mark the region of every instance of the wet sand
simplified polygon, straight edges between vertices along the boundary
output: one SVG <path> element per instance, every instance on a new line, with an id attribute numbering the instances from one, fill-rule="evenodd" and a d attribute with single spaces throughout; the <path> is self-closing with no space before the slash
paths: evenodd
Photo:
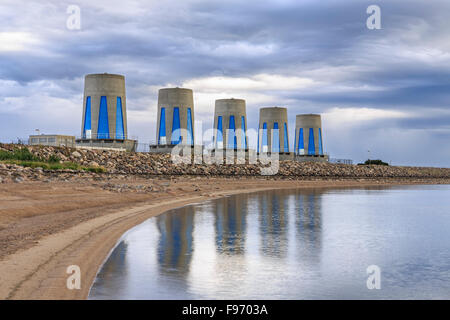
<path id="1" fill-rule="evenodd" d="M 234 194 L 274 189 L 299 188 L 323 188 L 379 186 L 394 185 L 450 183 L 449 180 L 325 180 L 277 180 L 258 178 L 204 178 L 188 177 L 148 179 L 131 177 L 124 180 L 102 182 L 83 180 L 72 182 L 56 182 L 52 183 L 36 182 L 0 185 L 0 299 L 86 299 L 91 285 L 99 268 L 124 232 L 149 218 L 180 206 Z M 68 290 L 66 283 L 69 274 L 66 273 L 67 266 L 76 265 L 81 268 L 81 290 Z M 120 192 L 111 191 L 108 185 L 127 186 Z M 138 190 L 152 190 L 144 193 Z"/>

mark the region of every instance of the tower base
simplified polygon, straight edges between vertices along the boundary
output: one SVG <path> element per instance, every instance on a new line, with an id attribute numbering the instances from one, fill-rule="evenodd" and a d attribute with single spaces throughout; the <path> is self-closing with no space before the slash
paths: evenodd
<path id="1" fill-rule="evenodd" d="M 329 156 L 327 155 L 295 155 L 294 158 L 295 161 L 300 162 L 329 162 Z"/>
<path id="2" fill-rule="evenodd" d="M 137 144 L 137 140 L 131 140 L 125 139 L 127 140 L 111 139 L 76 139 L 76 147 L 79 148 L 109 150 L 125 151 L 132 152 L 136 152 Z"/>

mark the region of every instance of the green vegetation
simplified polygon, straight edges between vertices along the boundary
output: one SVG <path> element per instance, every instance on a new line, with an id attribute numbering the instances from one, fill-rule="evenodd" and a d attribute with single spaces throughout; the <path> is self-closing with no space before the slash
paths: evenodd
<path id="1" fill-rule="evenodd" d="M 0 150 L 0 160 L 11 160 L 30 161 L 40 161 L 42 160 L 35 156 L 26 148 L 19 149 L 17 148 L 13 150 L 15 151 L 10 151 Z"/>
<path id="2" fill-rule="evenodd" d="M 75 170 L 81 170 L 81 166 L 75 163 L 70 162 L 66 163 L 54 163 L 38 161 L 34 161 L 12 160 L 5 160 L 7 161 L 2 161 L 3 163 L 14 164 L 19 165 L 24 167 L 37 168 L 39 167 L 43 169 L 50 170 L 70 169 Z"/>
<path id="3" fill-rule="evenodd" d="M 67 169 L 81 171 L 85 171 L 97 173 L 103 173 L 107 171 L 102 167 L 85 167 L 73 162 L 64 162 L 60 163 L 61 160 L 57 156 L 51 155 L 48 160 L 40 158 L 35 156 L 26 148 L 18 149 L 18 148 L 11 151 L 0 150 L 0 160 L 2 163 L 13 164 L 19 165 L 24 167 L 37 168 L 39 167 L 45 170 L 62 170 Z"/>
<path id="4" fill-rule="evenodd" d="M 106 171 L 106 169 L 102 167 L 82 167 L 82 169 L 89 172 L 100 173 L 105 173 Z"/>
<path id="5" fill-rule="evenodd" d="M 363 163 L 357 164 L 360 165 L 380 165 L 389 166 L 389 164 L 378 159 L 379 160 L 371 160 L 369 159 L 367 160 Z"/>
<path id="6" fill-rule="evenodd" d="M 49 163 L 58 163 L 62 160 L 60 158 L 54 155 L 51 155 L 48 160 Z"/>

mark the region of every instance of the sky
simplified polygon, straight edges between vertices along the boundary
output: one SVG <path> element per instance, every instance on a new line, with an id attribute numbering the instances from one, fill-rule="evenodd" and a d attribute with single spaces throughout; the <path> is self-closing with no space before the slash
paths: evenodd
<path id="1" fill-rule="evenodd" d="M 214 100 L 224 98 L 243 98 L 247 104 L 248 128 L 258 128 L 258 114 L 261 107 L 279 106 L 288 108 L 290 144 L 292 150 L 296 115 L 306 113 L 322 113 L 324 149 L 333 158 L 351 159 L 356 163 L 368 159 L 381 159 L 394 165 L 416 165 L 450 167 L 450 23 L 450 0 L 370 0 L 290 0 L 268 1 L 162 0 L 156 1 L 90 0 L 66 1 L 0 0 L 0 141 L 5 142 L 26 137 L 36 132 L 81 135 L 81 127 L 84 75 L 92 73 L 118 73 L 126 76 L 128 131 L 129 137 L 138 139 L 141 144 L 155 141 L 158 89 L 166 87 L 186 87 L 194 90 L 195 116 L 205 130 L 213 125 Z M 381 11 L 381 29 L 368 29 L 366 23 L 370 15 L 366 11 L 370 5 L 378 5 Z M 70 5 L 76 5 L 80 10 L 80 29 L 74 27 Z"/>

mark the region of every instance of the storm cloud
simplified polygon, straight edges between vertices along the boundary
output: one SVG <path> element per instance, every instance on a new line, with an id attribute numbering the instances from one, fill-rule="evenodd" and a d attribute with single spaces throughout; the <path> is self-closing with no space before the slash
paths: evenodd
<path id="1" fill-rule="evenodd" d="M 362 0 L 290 1 L 214 1 L 210 0 L 162 1 L 121 1 L 115 0 L 43 1 L 3 0 L 0 5 L 0 141 L 26 137 L 38 128 L 44 133 L 80 134 L 84 74 L 92 73 L 117 73 L 126 75 L 129 137 L 138 137 L 141 144 L 154 140 L 158 89 L 167 86 L 184 86 L 193 89 L 197 120 L 202 120 L 204 129 L 211 126 L 215 99 L 232 97 L 247 99 L 248 127 L 257 128 L 258 108 L 278 105 L 289 109 L 290 137 L 294 134 L 295 115 L 302 113 L 323 113 L 324 148 L 332 157 L 353 159 L 356 163 L 369 157 L 390 161 L 394 164 L 450 166 L 450 2 L 443 0 L 424 1 L 414 0 L 366 1 Z M 382 30 L 370 30 L 366 27 L 367 7 L 373 3 L 381 7 Z M 81 30 L 71 30 L 66 27 L 68 5 L 77 5 L 81 10 Z"/>

